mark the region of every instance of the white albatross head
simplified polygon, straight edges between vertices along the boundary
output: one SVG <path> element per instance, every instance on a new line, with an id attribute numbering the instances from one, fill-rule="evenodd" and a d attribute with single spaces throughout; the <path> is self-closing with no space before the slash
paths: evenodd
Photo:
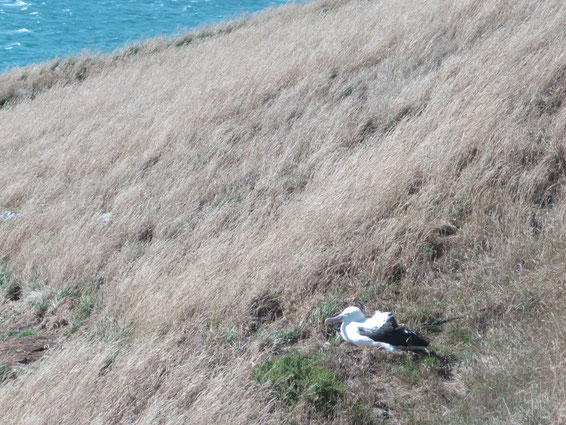
<path id="1" fill-rule="evenodd" d="M 363 322 L 366 318 L 362 312 L 359 308 L 354 306 L 350 306 L 345 309 L 342 313 L 337 316 L 329 318 L 325 320 L 325 324 L 330 324 L 340 322 L 346 323 L 355 322 Z"/>

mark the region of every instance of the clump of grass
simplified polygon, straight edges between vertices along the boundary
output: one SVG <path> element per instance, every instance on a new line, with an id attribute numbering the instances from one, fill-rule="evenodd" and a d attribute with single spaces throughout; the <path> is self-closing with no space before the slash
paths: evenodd
<path id="1" fill-rule="evenodd" d="M 365 303 L 369 301 L 373 298 L 375 297 L 377 290 L 377 284 L 374 283 L 369 286 L 359 293 L 357 297 L 360 302 Z"/>
<path id="2" fill-rule="evenodd" d="M 81 296 L 79 304 L 75 307 L 74 312 L 76 319 L 82 321 L 86 320 L 90 316 L 95 305 L 94 295 L 91 291 L 87 289 Z"/>
<path id="3" fill-rule="evenodd" d="M 233 328 L 226 331 L 223 336 L 224 342 L 226 345 L 230 345 L 231 346 L 236 342 L 238 335 L 235 329 L 234 330 Z"/>
<path id="4" fill-rule="evenodd" d="M 138 54 L 142 49 L 143 48 L 139 45 L 130 45 L 132 46 L 127 46 L 123 51 L 123 55 L 127 57 L 128 56 L 134 56 Z"/>
<path id="5" fill-rule="evenodd" d="M 338 313 L 339 307 L 339 301 L 335 298 L 331 298 L 319 304 L 319 305 L 313 312 L 311 316 L 311 321 L 314 323 L 323 323 L 328 318 L 332 317 Z"/>
<path id="6" fill-rule="evenodd" d="M 61 289 L 57 295 L 58 300 L 59 299 L 63 299 L 68 297 L 71 298 L 80 298 L 81 294 L 80 290 L 78 289 L 79 288 L 66 286 L 62 289 Z"/>
<path id="7" fill-rule="evenodd" d="M 308 176 L 305 174 L 301 173 L 297 175 L 286 181 L 285 186 L 285 190 L 289 193 L 291 193 L 302 189 L 307 185 L 308 181 Z"/>
<path id="8" fill-rule="evenodd" d="M 290 327 L 292 328 L 278 330 L 272 333 L 269 338 L 274 344 L 282 346 L 292 344 L 297 342 L 300 338 L 301 332 L 301 327 L 297 326 Z"/>
<path id="9" fill-rule="evenodd" d="M 198 151 L 200 152 L 197 152 L 193 161 L 193 168 L 196 172 L 197 171 L 201 170 L 206 166 L 210 159 L 210 155 L 208 153 L 202 152 Z"/>
<path id="10" fill-rule="evenodd" d="M 367 405 L 361 404 L 356 404 L 351 407 L 348 415 L 349 425 L 376 425 L 383 422 L 383 420 L 379 420 L 374 410 L 383 410 L 381 409 L 373 409 Z"/>
<path id="11" fill-rule="evenodd" d="M 77 332 L 83 325 L 91 315 L 97 305 L 98 299 L 97 295 L 98 289 L 98 285 L 95 281 L 91 283 L 87 284 L 80 293 L 80 297 L 77 292 L 72 291 L 70 294 L 79 299 L 72 311 L 72 323 L 70 331 L 71 334 Z"/>
<path id="12" fill-rule="evenodd" d="M 193 34 L 188 34 L 181 37 L 174 42 L 175 47 L 180 47 L 191 44 L 195 39 L 195 35 Z"/>
<path id="13" fill-rule="evenodd" d="M 331 298 L 319 304 L 317 308 L 312 312 L 311 318 L 311 322 L 315 325 L 319 326 L 324 327 L 324 334 L 327 339 L 332 336 L 334 332 L 333 330 L 337 328 L 339 324 L 328 326 L 324 325 L 324 321 L 330 317 L 334 316 L 338 313 L 340 306 L 339 301 L 335 298 Z"/>
<path id="14" fill-rule="evenodd" d="M 14 100 L 18 97 L 17 93 L 13 90 L 6 92 L 0 94 L 0 108 L 8 104 Z"/>
<path id="15" fill-rule="evenodd" d="M 124 342 L 128 340 L 130 336 L 132 336 L 134 330 L 134 326 L 130 323 L 124 322 L 113 317 L 109 314 L 102 314 L 97 319 L 95 325 L 95 333 L 100 340 L 105 342 L 112 341 L 119 341 Z"/>
<path id="16" fill-rule="evenodd" d="M 446 373 L 445 369 L 447 365 L 443 364 L 440 358 L 431 356 L 413 358 L 412 356 L 410 357 L 404 358 L 392 368 L 392 373 L 403 380 L 413 384 L 426 380 L 433 379 L 438 376 L 444 376 Z"/>
<path id="17" fill-rule="evenodd" d="M 225 311 L 214 311 L 208 321 L 208 326 L 209 330 L 213 331 L 218 329 L 224 320 Z"/>
<path id="18" fill-rule="evenodd" d="M 205 30 L 198 33 L 192 33 L 186 34 L 182 36 L 173 42 L 174 47 L 180 47 L 188 45 L 198 40 L 201 40 L 212 37 L 217 34 L 217 32 L 209 31 Z"/>
<path id="19" fill-rule="evenodd" d="M 11 281 L 11 276 L 9 272 L 2 267 L 0 267 L 0 288 L 3 288 L 9 285 Z"/>
<path id="20" fill-rule="evenodd" d="M 37 291 L 37 294 L 32 292 L 25 300 L 35 307 L 41 312 L 45 312 L 50 307 L 55 308 L 66 299 L 79 300 L 81 296 L 81 292 L 79 288 L 75 287 L 66 286 L 55 293 L 50 293 L 43 291 Z"/>
<path id="21" fill-rule="evenodd" d="M 4 381 L 8 379 L 11 373 L 11 369 L 8 365 L 2 364 L 0 364 L 0 384 Z"/>
<path id="22" fill-rule="evenodd" d="M 31 306 L 35 309 L 38 316 L 43 316 L 53 302 L 53 301 L 57 296 L 57 294 L 54 294 L 51 288 L 47 286 L 42 286 L 36 282 L 32 282 L 26 289 L 25 302 Z"/>
<path id="23" fill-rule="evenodd" d="M 0 289 L 5 289 L 5 298 L 11 301 L 16 301 L 20 299 L 22 294 L 22 288 L 20 283 L 15 279 L 13 275 L 4 268 L 0 266 Z"/>
<path id="24" fill-rule="evenodd" d="M 38 332 L 37 331 L 32 329 L 28 329 L 20 330 L 16 329 L 12 329 L 7 331 L 4 333 L 4 338 L 15 337 L 21 338 L 22 337 L 34 335 Z"/>
<path id="25" fill-rule="evenodd" d="M 16 336 L 18 337 L 22 337 L 34 335 L 38 332 L 37 331 L 33 329 L 25 329 L 27 330 L 22 330 L 17 333 Z"/>
<path id="26" fill-rule="evenodd" d="M 20 299 L 22 294 L 22 288 L 20 283 L 14 280 L 13 279 L 7 287 L 5 292 L 5 296 L 8 300 L 12 301 L 16 301 Z"/>
<path id="27" fill-rule="evenodd" d="M 451 221 L 460 224 L 466 221 L 467 217 L 469 217 L 472 212 L 472 208 L 468 201 L 460 200 L 456 200 L 450 211 L 448 216 Z"/>
<path id="28" fill-rule="evenodd" d="M 43 316 L 50 307 L 56 309 L 58 305 L 65 300 L 73 300 L 79 303 L 82 295 L 80 288 L 66 286 L 56 292 L 55 292 L 50 288 L 46 286 L 42 286 L 32 282 L 28 287 L 27 294 L 25 298 L 25 302 L 35 308 L 37 316 Z"/>
<path id="29" fill-rule="evenodd" d="M 384 132 L 389 132 L 393 130 L 402 120 L 412 112 L 410 107 L 406 107 L 395 113 L 388 116 L 385 120 L 383 124 Z"/>
<path id="30" fill-rule="evenodd" d="M 324 322 L 327 318 L 335 316 L 339 310 L 339 301 L 335 298 L 331 298 L 319 304 L 319 305 L 313 312 L 311 316 L 311 322 L 316 325 L 324 326 L 324 331 L 326 338 L 330 337 L 333 333 L 332 329 L 334 329 L 339 325 L 325 326 Z"/>
<path id="31" fill-rule="evenodd" d="M 296 343 L 301 339 L 305 337 L 305 333 L 300 326 L 296 326 L 290 327 L 292 328 L 279 329 L 272 332 L 268 335 L 263 345 L 268 347 L 275 352 L 277 352 L 284 348 Z"/>
<path id="32" fill-rule="evenodd" d="M 339 99 L 341 100 L 351 95 L 354 91 L 354 86 L 351 84 L 346 85 L 341 91 L 339 95 Z"/>
<path id="33" fill-rule="evenodd" d="M 252 376 L 259 384 L 268 386 L 278 398 L 289 406 L 300 401 L 304 401 L 311 405 L 323 416 L 328 417 L 333 413 L 336 403 L 346 395 L 346 386 L 337 379 L 335 372 L 325 367 L 319 356 L 310 357 L 296 352 L 279 356 L 273 359 L 266 360 L 255 368 Z"/>

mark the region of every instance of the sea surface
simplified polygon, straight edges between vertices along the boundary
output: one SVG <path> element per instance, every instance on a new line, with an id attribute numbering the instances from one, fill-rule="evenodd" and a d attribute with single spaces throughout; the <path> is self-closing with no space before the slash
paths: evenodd
<path id="1" fill-rule="evenodd" d="M 0 0 L 0 72 L 9 68 L 47 60 L 55 57 L 78 53 L 86 50 L 92 53 L 109 52 L 129 42 L 136 42 L 157 35 L 174 35 L 201 24 L 213 23 L 237 16 L 246 12 L 253 12 L 267 7 L 281 5 L 289 0 L 163 0 L 159 1 L 143 0 Z"/>

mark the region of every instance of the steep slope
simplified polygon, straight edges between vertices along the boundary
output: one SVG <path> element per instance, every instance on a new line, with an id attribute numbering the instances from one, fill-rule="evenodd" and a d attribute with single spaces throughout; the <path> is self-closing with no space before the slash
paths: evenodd
<path id="1" fill-rule="evenodd" d="M 0 256 L 2 260 L 4 348 L 19 337 L 13 329 L 32 329 L 37 337 L 54 339 L 42 358 L 20 370 L 11 358 L 0 359 L 7 376 L 0 387 L 1 423 L 343 423 L 564 423 L 564 381 L 565 262 L 566 97 L 565 8 L 559 1 L 369 1 L 327 0 L 272 11 L 172 43 L 160 41 L 109 57 L 89 58 L 16 70 L 2 77 L 2 92 L 10 93 L 0 110 Z M 428 358 L 376 353 L 339 344 L 322 326 L 323 318 L 349 304 L 394 311 L 397 318 L 426 335 L 438 355 Z M 348 389 L 328 414 L 308 397 L 286 401 L 253 378 L 259 365 L 295 351 L 319 359 Z"/>

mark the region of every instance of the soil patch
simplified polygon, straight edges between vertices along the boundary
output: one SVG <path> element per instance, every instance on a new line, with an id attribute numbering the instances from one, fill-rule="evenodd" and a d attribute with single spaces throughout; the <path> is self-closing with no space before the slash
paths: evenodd
<path id="1" fill-rule="evenodd" d="M 6 340 L 0 342 L 0 363 L 6 365 L 23 365 L 31 363 L 39 359 L 45 352 L 55 341 L 54 337 L 42 335 L 28 335 L 30 336 L 16 337 L 12 337 Z"/>

